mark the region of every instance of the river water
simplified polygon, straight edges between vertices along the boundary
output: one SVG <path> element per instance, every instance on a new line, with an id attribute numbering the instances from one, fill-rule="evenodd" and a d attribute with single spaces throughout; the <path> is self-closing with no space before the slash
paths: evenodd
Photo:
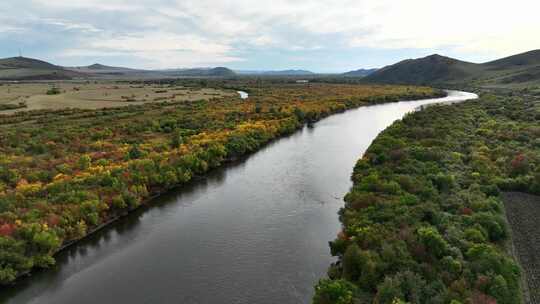
<path id="1" fill-rule="evenodd" d="M 340 227 L 337 212 L 343 204 L 342 198 L 351 185 L 350 176 L 354 165 L 380 131 L 405 114 L 424 104 L 477 98 L 475 94 L 450 91 L 448 98 L 403 102 L 364 107 L 328 117 L 288 137 L 276 141 L 241 162 L 224 167 L 211 173 L 207 179 L 163 196 L 155 200 L 153 207 L 134 213 L 58 255 L 57 264 L 53 269 L 38 272 L 10 287 L 0 290 L 0 302 L 52 304 L 73 303 L 81 304 L 90 303 L 250 303 L 309 303 L 313 294 L 313 286 L 334 260 L 329 253 L 328 241 L 334 239 Z"/>
<path id="2" fill-rule="evenodd" d="M 250 95 L 246 92 L 242 91 L 237 91 L 237 92 L 239 95 L 241 99 L 247 99 L 249 96 Z"/>

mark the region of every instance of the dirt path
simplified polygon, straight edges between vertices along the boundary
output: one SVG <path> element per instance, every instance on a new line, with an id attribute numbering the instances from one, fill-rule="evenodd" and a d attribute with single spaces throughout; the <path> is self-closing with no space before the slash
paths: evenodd
<path id="1" fill-rule="evenodd" d="M 540 196 L 536 196 L 517 192 L 506 192 L 502 196 L 508 220 L 512 230 L 512 237 L 515 253 L 521 265 L 528 286 L 524 286 L 525 293 L 524 302 L 528 304 L 540 304 Z"/>

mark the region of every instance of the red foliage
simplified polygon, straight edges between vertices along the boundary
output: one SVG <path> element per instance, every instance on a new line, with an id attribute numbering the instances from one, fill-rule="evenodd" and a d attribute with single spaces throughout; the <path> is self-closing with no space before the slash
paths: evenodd
<path id="1" fill-rule="evenodd" d="M 475 292 L 472 297 L 472 303 L 475 304 L 497 304 L 497 303 L 496 299 L 485 294 L 480 292 Z"/>
<path id="2" fill-rule="evenodd" d="M 462 207 L 460 210 L 460 214 L 465 215 L 472 215 L 473 211 L 471 208 L 466 207 Z"/>
<path id="3" fill-rule="evenodd" d="M 348 240 L 351 238 L 344 233 L 346 232 L 340 231 L 337 236 L 339 239 L 344 240 Z"/>
<path id="4" fill-rule="evenodd" d="M 11 236 L 15 230 L 15 226 L 12 224 L 7 224 L 7 223 L 0 226 L 0 235 L 3 236 Z"/>
<path id="5" fill-rule="evenodd" d="M 486 288 L 486 287 L 490 282 L 490 281 L 489 277 L 482 275 L 480 275 L 477 279 L 475 283 L 476 290 L 477 289 L 478 289 L 482 290 Z"/>
<path id="6" fill-rule="evenodd" d="M 55 214 L 52 214 L 48 216 L 47 220 L 47 224 L 52 227 L 53 227 L 59 224 L 61 217 Z"/>
<path id="7" fill-rule="evenodd" d="M 512 172 L 519 174 L 520 173 L 525 173 L 527 170 L 529 165 L 528 160 L 524 154 L 520 153 L 521 154 L 516 155 L 512 161 L 511 162 L 511 168 Z"/>

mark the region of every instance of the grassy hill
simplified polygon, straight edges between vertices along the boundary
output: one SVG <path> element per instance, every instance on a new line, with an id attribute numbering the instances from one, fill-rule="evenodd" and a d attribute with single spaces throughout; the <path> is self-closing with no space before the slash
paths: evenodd
<path id="1" fill-rule="evenodd" d="M 497 60 L 483 64 L 490 67 L 504 69 L 502 68 L 523 67 L 528 67 L 536 65 L 540 65 L 540 49 L 531 51 L 507 57 Z"/>
<path id="2" fill-rule="evenodd" d="M 408 59 L 383 68 L 366 77 L 367 81 L 390 83 L 402 83 L 427 84 L 445 82 L 450 82 L 466 78 L 480 72 L 482 68 L 475 64 L 435 54 L 433 55 L 418 59 Z"/>
<path id="3" fill-rule="evenodd" d="M 0 59 L 0 80 L 32 80 L 55 79 L 70 79 L 78 77 L 84 77 L 83 74 L 65 69 L 62 67 L 51 64 L 47 62 L 35 59 L 23 57 L 11 57 L 13 58 Z"/>
<path id="4" fill-rule="evenodd" d="M 372 82 L 389 83 L 422 84 L 455 84 L 466 83 L 481 86 L 528 86 L 532 84 L 540 84 L 540 49 L 481 64 L 467 62 L 439 55 L 433 55 L 418 59 L 409 59 L 383 68 L 366 77 L 366 81 Z"/>

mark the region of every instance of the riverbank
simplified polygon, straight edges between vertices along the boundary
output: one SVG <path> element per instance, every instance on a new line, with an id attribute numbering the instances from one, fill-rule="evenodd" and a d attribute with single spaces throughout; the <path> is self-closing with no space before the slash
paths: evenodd
<path id="1" fill-rule="evenodd" d="M 10 304 L 24 303 L 28 304 L 85 303 L 120 301 L 133 303 L 164 302 L 178 302 L 189 303 L 193 299 L 206 303 L 259 303 L 308 304 L 313 295 L 313 286 L 334 260 L 328 252 L 328 241 L 333 239 L 340 228 L 336 213 L 342 205 L 341 199 L 350 187 L 350 172 L 359 154 L 363 153 L 380 131 L 419 105 L 432 102 L 428 100 L 408 101 L 362 107 L 331 116 L 290 135 L 271 142 L 246 158 L 208 172 L 203 179 L 170 191 L 151 202 L 150 207 L 134 212 L 56 256 L 57 265 L 51 269 L 37 272 L 0 293 L 0 300 Z M 452 92 L 445 99 L 461 99 L 463 94 Z"/>
<path id="2" fill-rule="evenodd" d="M 17 154 L 16 146 L 28 143 L 35 145 L 54 142 L 54 146 L 41 146 L 36 153 L 46 154 L 36 159 L 45 161 L 37 164 L 37 169 L 27 171 L 28 165 L 17 163 L 23 157 L 12 157 L 13 161 L 7 163 L 9 181 L 1 198 L 18 216 L 3 219 L 8 250 L 18 256 L 14 264 L 8 263 L 0 279 L 4 282 L 12 281 L 16 276 L 28 272 L 27 266 L 44 267 L 53 262 L 51 254 L 105 226 L 125 214 L 148 202 L 149 197 L 186 182 L 238 157 L 254 152 L 273 139 L 292 133 L 305 123 L 316 121 L 331 114 L 364 105 L 423 97 L 440 96 L 441 92 L 422 88 L 382 86 L 319 86 L 310 88 L 309 93 L 314 95 L 312 100 L 291 103 L 284 99 L 282 103 L 269 103 L 265 99 L 304 93 L 295 91 L 298 86 L 272 88 L 271 95 L 265 96 L 259 91 L 256 97 L 242 102 L 230 100 L 181 104 L 146 105 L 121 109 L 105 109 L 98 112 L 72 110 L 55 113 L 32 113 L 33 123 L 16 125 L 8 131 L 10 138 L 33 138 L 25 143 L 12 143 L 11 150 Z M 19 200 L 31 207 L 50 199 L 38 216 L 21 213 Z M 75 137 L 72 141 L 82 153 L 74 153 L 69 141 L 61 142 L 54 139 Z M 23 249 L 34 242 L 36 234 L 43 241 L 31 251 Z M 26 118 L 21 114 L 14 118 L 3 118 L 10 123 Z M 196 132 L 184 128 L 188 126 L 210 128 Z M 342 90 L 340 100 L 334 95 L 326 96 L 338 89 Z M 87 125 L 91 120 L 94 130 L 85 130 L 81 125 Z M 46 167 L 52 163 L 58 164 L 54 170 Z M 80 132 L 92 135 L 85 138 Z M 24 147 L 28 152 L 35 148 Z M 357 96 L 351 99 L 348 94 Z"/>
<path id="3" fill-rule="evenodd" d="M 521 303 L 520 268 L 503 246 L 509 240 L 499 191 L 540 191 L 540 181 L 533 171 L 540 164 L 538 147 L 530 141 L 535 138 L 534 117 L 540 117 L 533 101 L 523 98 L 509 98 L 505 96 L 485 95 L 478 100 L 449 106 L 427 107 L 394 124 L 379 135 L 356 166 L 352 177 L 353 187 L 345 198 L 345 207 L 339 212 L 343 230 L 330 247 L 339 260 L 328 271 L 329 279 L 322 279 L 316 288 L 315 303 L 367 301 L 382 303 L 394 303 L 398 300 L 406 302 L 431 303 L 494 301 L 501 303 Z M 519 142 L 507 139 L 520 138 Z"/>

